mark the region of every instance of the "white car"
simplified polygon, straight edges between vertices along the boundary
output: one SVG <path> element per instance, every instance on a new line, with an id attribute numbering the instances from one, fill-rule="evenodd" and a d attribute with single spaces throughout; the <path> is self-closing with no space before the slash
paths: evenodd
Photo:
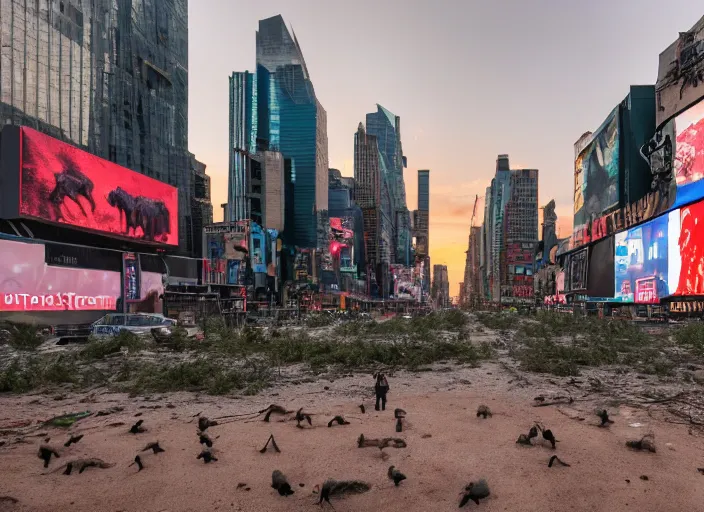
<path id="1" fill-rule="evenodd" d="M 177 324 L 176 320 L 164 317 L 162 314 L 150 313 L 111 313 L 106 315 L 92 324 L 91 334 L 96 337 L 116 336 L 121 330 L 126 330 L 138 335 L 149 335 L 152 328 L 173 326 Z"/>

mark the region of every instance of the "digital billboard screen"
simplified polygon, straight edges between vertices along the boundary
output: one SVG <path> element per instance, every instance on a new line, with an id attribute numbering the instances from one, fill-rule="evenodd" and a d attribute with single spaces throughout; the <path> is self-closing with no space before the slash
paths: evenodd
<path id="1" fill-rule="evenodd" d="M 414 275 L 415 268 L 401 265 L 391 265 L 391 269 L 394 281 L 394 297 L 397 299 L 416 300 L 420 295 L 420 287 Z"/>
<path id="2" fill-rule="evenodd" d="M 675 122 L 676 142 L 674 160 L 674 170 L 677 187 L 677 195 L 676 204 L 681 205 L 690 203 L 704 197 L 704 148 L 704 101 L 701 101 L 676 117 Z"/>
<path id="3" fill-rule="evenodd" d="M 21 127 L 21 178 L 19 184 L 19 216 L 73 227 L 152 244 L 178 245 L 178 192 L 176 188 L 103 159 L 27 127 Z"/>
<path id="4" fill-rule="evenodd" d="M 644 304 L 657 304 L 663 298 L 675 292 L 678 272 L 676 258 L 671 257 L 672 251 L 676 251 L 679 235 L 680 210 L 676 210 L 639 226 L 615 235 L 614 275 L 615 297 L 622 301 Z"/>
<path id="5" fill-rule="evenodd" d="M 0 311 L 56 311 L 115 310 L 121 294 L 121 272 L 47 265 L 45 261 L 45 247 L 41 244 L 32 244 L 0 239 L 0 253 L 4 255 L 0 262 L 0 292 L 2 296 Z"/>
<path id="6" fill-rule="evenodd" d="M 618 205 L 620 197 L 619 178 L 619 107 L 616 107 L 593 135 L 591 140 L 581 152 L 575 160 L 574 221 L 574 230 L 583 229 L 593 216 L 597 216 Z"/>
<path id="7" fill-rule="evenodd" d="M 676 287 L 674 294 L 680 296 L 704 295 L 704 271 L 701 266 L 704 259 L 704 221 L 704 201 L 698 202 L 679 209 L 679 231 L 674 246 L 670 252 L 672 261 L 672 275 L 671 279 Z"/>

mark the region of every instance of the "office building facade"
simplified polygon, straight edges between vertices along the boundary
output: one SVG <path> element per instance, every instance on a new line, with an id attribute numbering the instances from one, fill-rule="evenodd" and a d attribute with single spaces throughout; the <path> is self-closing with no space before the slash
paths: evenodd
<path id="1" fill-rule="evenodd" d="M 484 217 L 482 242 L 484 251 L 480 251 L 480 265 L 482 272 L 484 298 L 496 302 L 505 297 L 521 300 L 532 300 L 533 291 L 534 256 L 538 241 L 538 171 L 534 169 L 511 170 L 508 155 L 499 155 L 497 159 L 495 175 L 486 191 L 486 203 Z"/>
<path id="2" fill-rule="evenodd" d="M 449 292 L 449 279 L 447 266 L 437 264 L 433 266 L 433 283 L 432 287 L 433 291 L 433 298 L 437 307 L 442 308 L 449 307 L 451 303 Z"/>
<path id="3" fill-rule="evenodd" d="M 406 166 L 406 159 L 403 154 L 401 138 L 400 118 L 381 105 L 377 104 L 377 111 L 366 115 L 366 127 L 367 133 L 377 138 L 380 157 L 380 163 L 383 169 L 382 178 L 383 183 L 382 206 L 390 232 L 390 258 L 392 262 L 405 265 L 411 265 L 411 217 L 407 206 L 403 170 Z"/>
<path id="4" fill-rule="evenodd" d="M 75 145 L 100 157 L 177 187 L 179 191 L 179 253 L 196 255 L 200 234 L 194 234 L 203 211 L 193 211 L 196 186 L 193 157 L 188 151 L 188 0 L 145 0 L 138 3 L 107 0 L 35 0 L 3 0 L 0 21 L 0 123 L 29 126 L 58 139 Z"/>

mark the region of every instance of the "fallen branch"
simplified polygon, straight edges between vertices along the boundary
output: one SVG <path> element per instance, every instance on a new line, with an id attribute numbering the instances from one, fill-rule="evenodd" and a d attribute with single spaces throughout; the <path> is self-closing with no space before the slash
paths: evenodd
<path id="1" fill-rule="evenodd" d="M 672 396 L 659 399 L 646 400 L 645 399 L 643 403 L 650 404 L 654 404 L 665 403 L 671 401 L 675 401 L 681 397 L 690 394 L 687 392 L 681 392 Z"/>
<path id="2" fill-rule="evenodd" d="M 273 434 L 271 434 L 263 448 L 260 451 L 259 449 L 260 453 L 265 453 L 267 450 L 270 441 L 274 449 L 277 453 L 280 453 L 281 451 L 278 447 L 275 441 Z"/>
<path id="3" fill-rule="evenodd" d="M 571 419 L 580 421 L 584 421 L 586 419 L 585 418 L 578 415 L 571 415 L 559 408 L 556 408 L 556 411 L 566 416 Z"/>
<path id="4" fill-rule="evenodd" d="M 572 404 L 575 400 L 571 397 L 566 401 L 563 399 L 549 402 L 545 402 L 534 404 L 533 403 L 533 407 L 543 407 L 555 405 L 566 405 Z"/>

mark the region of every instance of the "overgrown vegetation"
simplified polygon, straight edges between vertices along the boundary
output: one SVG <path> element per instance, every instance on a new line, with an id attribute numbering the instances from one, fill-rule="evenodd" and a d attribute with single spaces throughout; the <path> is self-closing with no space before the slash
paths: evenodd
<path id="1" fill-rule="evenodd" d="M 312 328 L 325 327 L 333 324 L 335 320 L 334 316 L 330 314 L 326 313 L 315 313 L 308 316 L 305 321 L 307 327 Z"/>
<path id="2" fill-rule="evenodd" d="M 251 361 L 240 367 L 228 367 L 223 363 L 202 358 L 195 361 L 178 363 L 174 365 L 145 364 L 136 368 L 132 381 L 126 388 L 136 393 L 146 392 L 195 391 L 204 391 L 214 395 L 221 395 L 229 393 L 235 390 L 243 391 L 247 394 L 255 394 L 271 384 L 272 376 L 271 367 L 265 364 L 258 364 Z"/>
<path id="3" fill-rule="evenodd" d="M 26 351 L 35 350 L 44 341 L 40 331 L 39 327 L 33 324 L 27 324 L 5 323 L 0 328 L 0 341 L 4 342 L 16 349 Z"/>
<path id="4" fill-rule="evenodd" d="M 700 323 L 690 323 L 680 328 L 675 332 L 674 337 L 678 345 L 686 348 L 699 356 L 704 356 L 704 324 Z"/>
<path id="5" fill-rule="evenodd" d="M 404 336 L 419 340 L 434 338 L 437 333 L 443 331 L 460 331 L 468 322 L 468 318 L 463 312 L 456 310 L 434 312 L 425 316 L 410 318 L 397 317 L 381 322 L 371 322 L 357 321 L 345 323 L 338 326 L 335 331 L 339 336 L 363 338 L 386 336 L 392 335 L 397 336 Z"/>
<path id="6" fill-rule="evenodd" d="M 22 362 L 18 359 L 13 360 L 4 370 L 0 371 L 0 392 L 26 392 L 44 386 L 62 384 L 79 384 L 78 372 L 73 358 L 60 356 L 52 358 L 43 358 L 36 355 Z"/>
<path id="7" fill-rule="evenodd" d="M 203 391 L 216 395 L 238 392 L 247 394 L 256 393 L 271 384 L 277 369 L 290 364 L 304 364 L 314 371 L 320 371 L 332 365 L 348 369 L 386 367 L 418 368 L 442 360 L 449 360 L 475 365 L 494 354 L 489 344 L 475 345 L 463 340 L 468 317 L 460 311 L 448 311 L 411 319 L 397 318 L 382 322 L 352 322 L 339 326 L 326 337 L 313 339 L 305 330 L 290 329 L 269 330 L 248 327 L 238 330 L 229 328 L 218 319 L 211 319 L 204 325 L 204 337 L 200 341 L 187 336 L 185 330 L 174 329 L 171 334 L 156 341 L 124 331 L 114 337 L 92 339 L 84 346 L 57 359 L 51 359 L 47 356 L 35 356 L 22 362 L 16 361 L 0 372 L 0 391 L 22 392 L 54 384 L 69 384 L 83 387 L 104 385 L 133 392 Z M 171 363 L 160 357 L 157 361 L 145 360 L 139 353 L 147 348 L 164 355 Z M 309 320 L 309 325 L 328 325 L 331 315 L 314 315 Z M 176 356 L 174 352 L 189 352 L 183 356 Z M 444 330 L 445 336 L 435 336 Z"/>
<path id="8" fill-rule="evenodd" d="M 488 328 L 496 330 L 506 330 L 517 329 L 519 325 L 519 319 L 516 314 L 508 313 L 493 314 L 491 313 L 477 313 L 476 316 L 479 322 Z"/>
<path id="9" fill-rule="evenodd" d="M 664 375 L 671 374 L 675 365 L 664 353 L 663 344 L 632 323 L 620 320 L 605 320 L 592 317 L 585 317 L 549 312 L 539 312 L 533 321 L 522 322 L 518 327 L 515 337 L 517 344 L 512 353 L 521 363 L 525 370 L 562 376 L 578 376 L 580 366 L 593 367 L 607 365 L 627 365 L 645 373 Z"/>
<path id="10" fill-rule="evenodd" d="M 88 360 L 98 360 L 120 352 L 124 350 L 128 352 L 136 352 L 145 348 L 145 342 L 135 334 L 126 330 L 122 330 L 118 335 L 110 337 L 96 338 L 90 340 L 80 353 L 83 359 Z"/>

